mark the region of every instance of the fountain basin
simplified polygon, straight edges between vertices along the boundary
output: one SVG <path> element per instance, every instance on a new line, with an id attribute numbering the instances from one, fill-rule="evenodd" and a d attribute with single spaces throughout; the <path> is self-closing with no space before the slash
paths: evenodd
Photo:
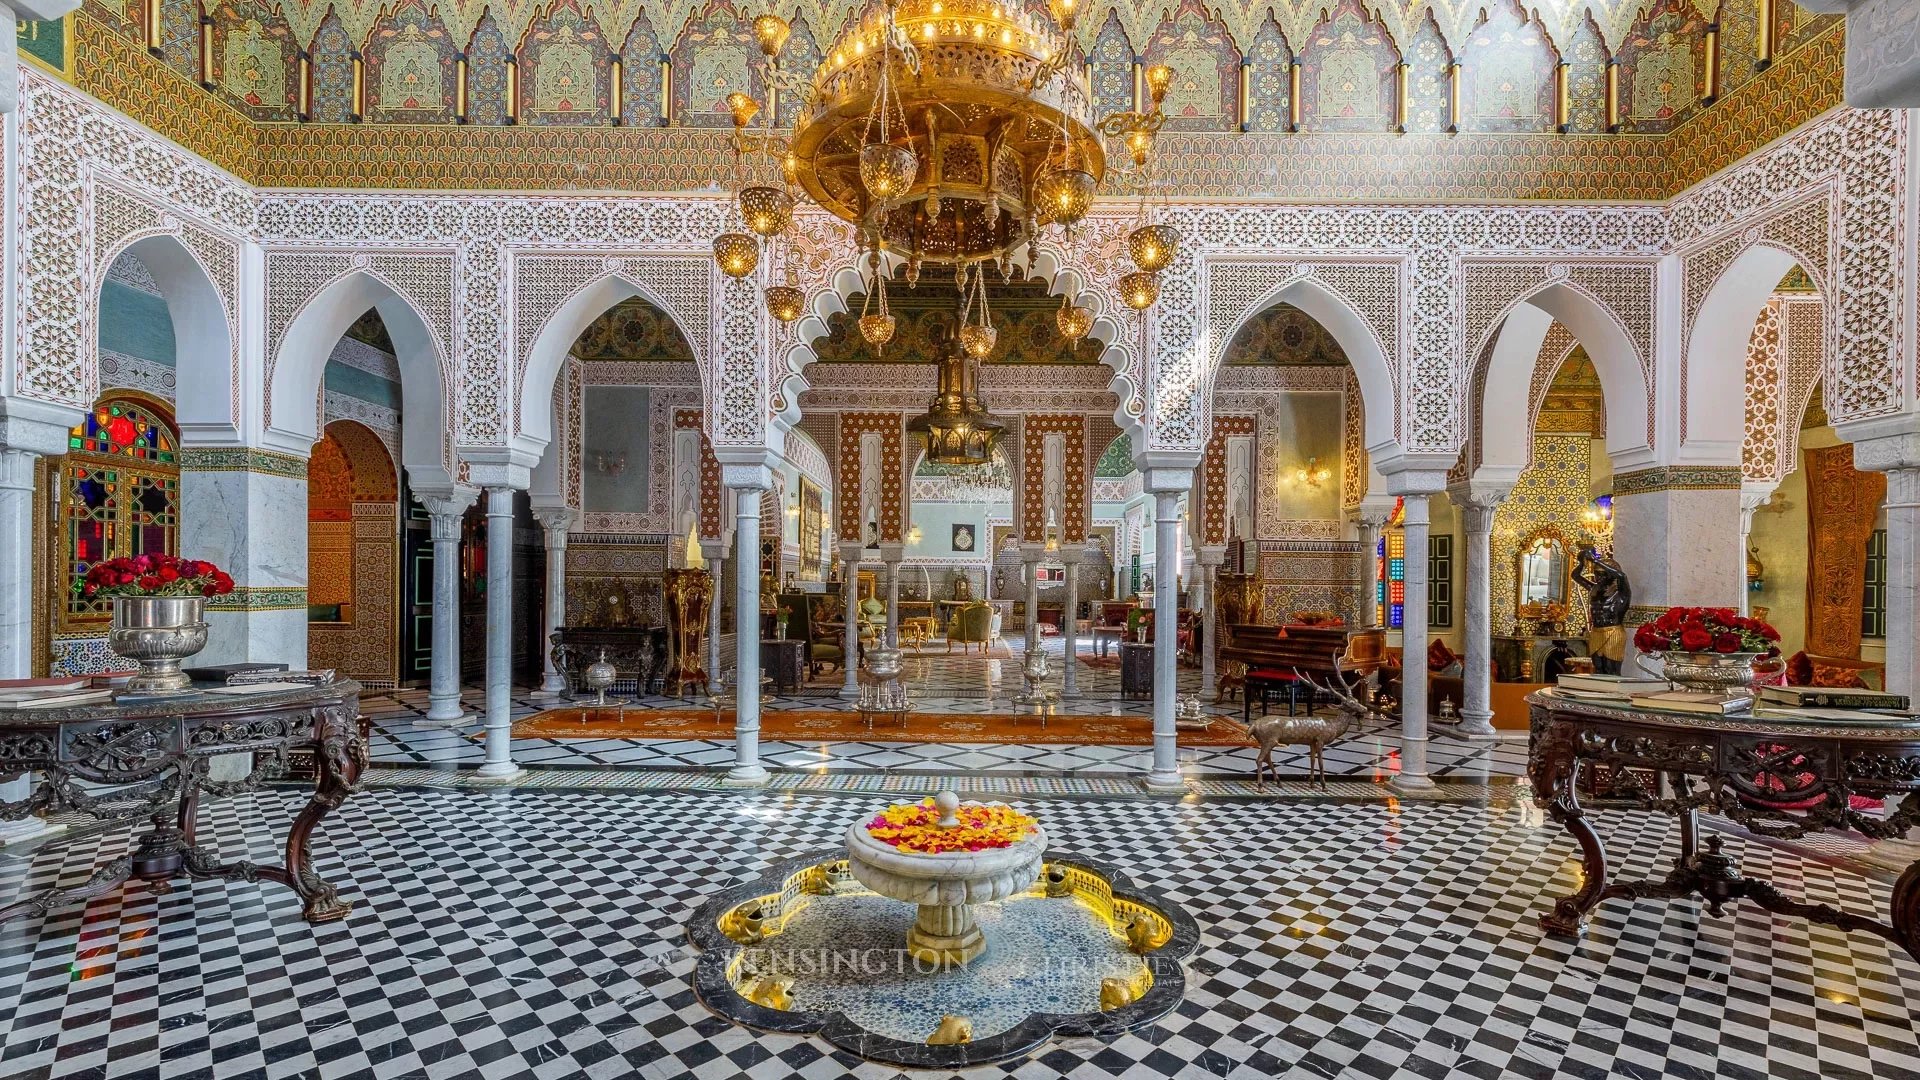
<path id="1" fill-rule="evenodd" d="M 1006 847 L 978 851 L 929 854 L 904 851 L 874 838 L 863 820 L 850 825 L 845 837 L 851 876 L 877 894 L 919 906 L 919 913 L 907 937 L 908 952 L 924 963 L 947 966 L 968 964 L 986 950 L 987 943 L 969 906 L 1001 900 L 1032 887 L 1040 874 L 1048 837 L 1037 824 L 1023 838 Z"/>

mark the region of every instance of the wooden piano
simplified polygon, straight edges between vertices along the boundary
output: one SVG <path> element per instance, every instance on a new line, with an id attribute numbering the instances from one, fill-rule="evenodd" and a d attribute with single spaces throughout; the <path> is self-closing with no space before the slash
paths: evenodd
<path id="1" fill-rule="evenodd" d="M 1240 663 L 1246 667 L 1243 718 L 1251 719 L 1251 702 L 1258 696 L 1264 713 L 1269 693 L 1284 689 L 1288 693 L 1290 715 L 1297 701 L 1301 675 L 1325 684 L 1335 679 L 1348 684 L 1377 670 L 1385 661 L 1385 630 L 1380 628 L 1354 630 L 1343 626 L 1232 624 L 1226 626 L 1218 655 L 1220 660 Z"/>

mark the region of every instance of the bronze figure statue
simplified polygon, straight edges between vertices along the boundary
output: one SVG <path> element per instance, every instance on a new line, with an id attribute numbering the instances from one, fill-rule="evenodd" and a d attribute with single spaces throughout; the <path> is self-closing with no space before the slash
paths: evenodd
<path id="1" fill-rule="evenodd" d="M 1570 579 L 1589 596 L 1589 623 L 1588 644 L 1597 674 L 1620 674 L 1627 636 L 1624 623 L 1631 603 L 1631 586 L 1626 574 L 1610 555 L 1601 553 L 1594 546 L 1583 544 L 1579 549 Z"/>

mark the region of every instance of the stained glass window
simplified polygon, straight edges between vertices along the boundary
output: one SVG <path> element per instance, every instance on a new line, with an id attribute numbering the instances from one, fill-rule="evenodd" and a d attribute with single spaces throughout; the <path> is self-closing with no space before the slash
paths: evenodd
<path id="1" fill-rule="evenodd" d="M 58 532 L 65 554 L 66 579 L 61 582 L 61 629 L 78 629 L 83 624 L 105 622 L 111 615 L 110 601 L 76 597 L 69 586 L 99 561 L 147 553 L 175 553 L 179 522 L 179 477 L 176 436 L 168 423 L 140 403 L 117 399 L 102 401 L 84 421 L 70 431 L 68 456 L 60 463 L 62 482 Z"/>
<path id="2" fill-rule="evenodd" d="M 1382 536 L 1376 550 L 1378 568 L 1376 601 L 1380 624 L 1391 629 L 1402 628 L 1404 620 L 1405 580 L 1404 533 L 1396 528 Z"/>

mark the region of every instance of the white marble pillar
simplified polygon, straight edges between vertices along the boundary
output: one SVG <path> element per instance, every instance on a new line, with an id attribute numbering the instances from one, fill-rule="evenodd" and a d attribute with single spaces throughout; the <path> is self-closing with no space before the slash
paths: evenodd
<path id="1" fill-rule="evenodd" d="M 1040 637 L 1038 614 L 1039 595 L 1038 566 L 1045 553 L 1044 543 L 1022 542 L 1020 548 L 1025 583 L 1023 635 L 1025 652 L 1039 648 Z"/>
<path id="2" fill-rule="evenodd" d="M 1154 489 L 1156 539 L 1153 638 L 1153 739 L 1152 766 L 1146 782 L 1148 790 L 1167 791 L 1185 790 L 1178 770 L 1175 713 L 1177 701 L 1177 633 L 1179 613 L 1178 567 L 1180 558 L 1179 529 L 1182 519 L 1178 509 L 1180 493 L 1190 486 L 1190 471 L 1187 482 Z"/>
<path id="3" fill-rule="evenodd" d="M 899 576 L 901 563 L 904 555 L 904 544 L 897 542 L 883 542 L 879 546 L 885 572 L 886 613 L 885 640 L 888 647 L 899 648 Z"/>
<path id="4" fill-rule="evenodd" d="M 1471 737 L 1494 737 L 1490 699 L 1491 651 L 1490 537 L 1497 508 L 1512 489 L 1507 485 L 1473 482 L 1450 487 L 1449 498 L 1460 512 L 1465 539 L 1463 698 L 1460 721 L 1454 733 Z"/>
<path id="5" fill-rule="evenodd" d="M 1747 580 L 1747 556 L 1750 549 L 1754 516 L 1755 512 L 1771 498 L 1774 488 L 1770 485 L 1764 489 L 1743 487 L 1740 497 L 1739 535 L 1740 541 L 1736 552 L 1740 587 L 1738 611 L 1743 616 L 1751 616 L 1751 592 Z"/>
<path id="6" fill-rule="evenodd" d="M 726 485 L 736 493 L 735 553 L 736 679 L 735 685 L 736 735 L 735 762 L 725 781 L 732 786 L 762 786 L 769 777 L 759 758 L 761 718 L 760 608 L 758 558 L 762 494 L 771 487 L 771 473 L 766 466 L 724 466 Z"/>
<path id="7" fill-rule="evenodd" d="M 1404 601 L 1402 639 L 1402 737 L 1401 770 L 1394 782 L 1404 787 L 1421 788 L 1433 786 L 1427 770 L 1428 710 L 1427 666 L 1429 581 L 1429 496 L 1423 492 L 1403 495 L 1404 571 Z"/>
<path id="8" fill-rule="evenodd" d="M 553 653 L 553 636 L 565 625 L 566 557 L 568 534 L 575 520 L 575 513 L 567 506 L 534 508 L 534 516 L 543 528 L 546 560 L 542 634 L 540 645 L 543 657 L 543 682 L 536 694 L 540 696 L 558 696 L 567 690 L 567 682 L 555 661 Z"/>
<path id="9" fill-rule="evenodd" d="M 1368 497 L 1363 499 L 1355 515 L 1358 538 L 1363 547 L 1360 609 L 1357 614 L 1356 625 L 1365 628 L 1380 626 L 1380 606 L 1378 602 L 1379 573 L 1378 552 L 1383 529 L 1392 514 L 1394 500 L 1390 498 Z"/>
<path id="10" fill-rule="evenodd" d="M 1221 632 L 1217 612 L 1217 573 L 1224 561 L 1225 547 L 1209 545 L 1198 548 L 1196 554 L 1200 569 L 1198 584 L 1202 616 L 1201 683 L 1200 697 L 1204 702 L 1217 698 L 1217 659 L 1218 637 Z"/>
<path id="11" fill-rule="evenodd" d="M 33 505 L 35 463 L 40 455 L 31 451 L 0 447 L 0 678 L 19 679 L 33 676 L 32 640 L 34 520 Z M 52 831 L 38 815 L 14 821 L 0 821 L 0 846 L 44 835 Z M 0 784 L 0 801 L 18 802 L 29 798 L 33 788 L 30 774 Z"/>
<path id="12" fill-rule="evenodd" d="M 723 587 L 724 568 L 727 552 L 727 542 L 719 539 L 702 539 L 701 553 L 710 577 L 710 591 L 706 645 L 706 663 L 710 691 L 720 684 L 722 670 L 721 631 L 723 616 Z"/>
<path id="13" fill-rule="evenodd" d="M 487 528 L 487 604 L 485 699 L 485 759 L 477 775 L 495 780 L 513 777 L 521 771 L 511 757 L 512 569 L 515 489 L 504 486 L 490 486 L 485 489 Z"/>
<path id="14" fill-rule="evenodd" d="M 1885 657 L 1886 684 L 1888 691 L 1920 696 L 1920 465 L 1886 470 L 1887 485 L 1884 507 L 1887 524 L 1886 642 Z"/>
<path id="15" fill-rule="evenodd" d="M 428 513 L 433 552 L 432 612 L 429 699 L 425 722 L 455 724 L 468 718 L 461 701 L 460 587 L 460 550 L 463 517 L 479 497 L 476 489 L 458 486 L 437 491 L 415 490 L 415 496 Z"/>
<path id="16" fill-rule="evenodd" d="M 1077 624 L 1077 613 L 1079 602 L 1079 571 L 1087 550 L 1081 543 L 1071 543 L 1061 547 L 1057 555 L 1064 565 L 1066 596 L 1062 627 L 1063 643 L 1063 696 L 1078 697 L 1077 676 L 1079 642 Z"/>
<path id="17" fill-rule="evenodd" d="M 857 698 L 859 693 L 857 676 L 859 656 L 858 597 L 858 577 L 865 546 L 857 542 L 846 542 L 839 545 L 842 565 L 843 619 L 843 682 L 841 696 L 845 698 Z"/>

